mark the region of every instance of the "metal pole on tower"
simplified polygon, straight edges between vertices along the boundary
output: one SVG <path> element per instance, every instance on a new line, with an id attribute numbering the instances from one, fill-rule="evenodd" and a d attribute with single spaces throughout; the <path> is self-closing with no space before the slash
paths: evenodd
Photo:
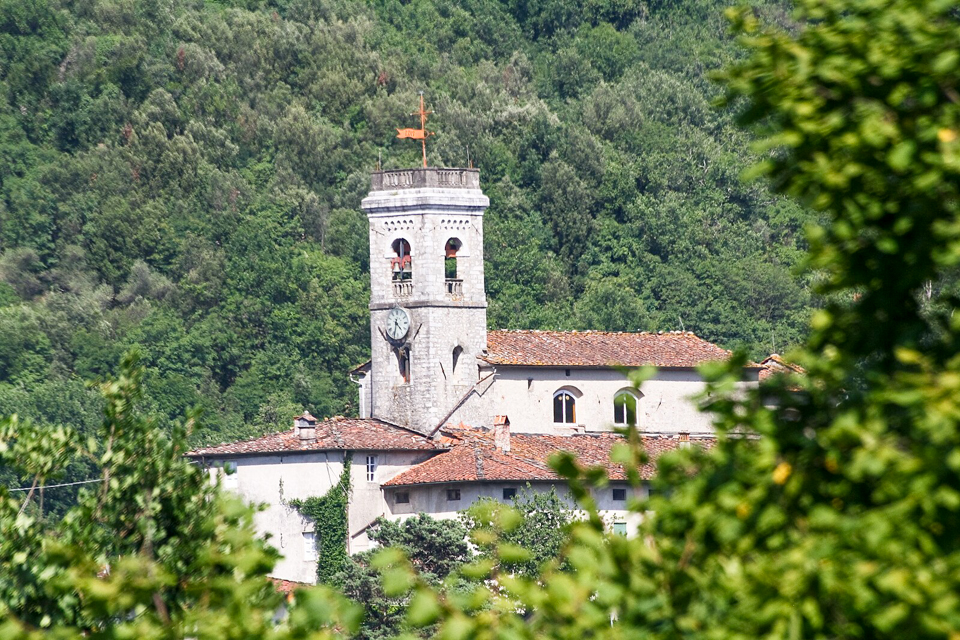
<path id="1" fill-rule="evenodd" d="M 422 91 L 419 93 L 420 97 L 420 108 L 421 126 L 421 130 L 425 131 L 426 114 L 424 106 L 423 92 Z M 424 136 L 421 141 L 422 145 L 423 167 L 427 169 L 427 160 L 425 148 L 425 142 L 426 136 L 424 132 Z"/>
<path id="2" fill-rule="evenodd" d="M 425 127 L 426 123 L 427 117 L 432 112 L 426 111 L 424 103 L 423 92 L 419 92 L 420 98 L 420 106 L 419 111 L 410 115 L 419 115 L 421 122 L 421 129 L 415 129 L 406 128 L 402 129 L 397 128 L 397 138 L 415 139 L 420 139 L 422 148 L 422 157 L 423 167 L 427 168 L 427 159 L 426 154 L 425 141 L 428 136 L 433 135 L 433 132 L 426 131 Z"/>

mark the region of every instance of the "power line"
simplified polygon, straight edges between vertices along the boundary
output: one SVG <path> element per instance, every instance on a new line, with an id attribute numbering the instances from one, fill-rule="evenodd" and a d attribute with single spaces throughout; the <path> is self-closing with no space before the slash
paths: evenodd
<path id="1" fill-rule="evenodd" d="M 47 489 L 79 485 L 98 482 L 102 482 L 103 478 L 96 478 L 98 479 L 93 479 L 81 481 L 56 484 L 52 485 L 37 486 L 36 489 Z M 25 491 L 29 491 L 31 487 L 14 488 L 8 488 L 7 490 L 11 492 Z M 199 462 L 195 461 L 189 461 L 189 464 L 199 466 Z"/>
<path id="2" fill-rule="evenodd" d="M 94 479 L 81 481 L 41 486 L 38 485 L 35 489 L 47 489 L 78 485 L 98 482 L 102 482 L 102 477 L 97 479 Z M 29 491 L 31 487 L 22 487 L 20 488 L 8 488 L 7 490 L 11 492 L 24 491 Z"/>

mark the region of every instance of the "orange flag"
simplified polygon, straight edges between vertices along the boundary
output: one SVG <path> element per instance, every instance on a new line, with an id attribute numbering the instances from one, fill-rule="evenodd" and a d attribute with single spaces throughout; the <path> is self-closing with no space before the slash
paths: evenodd
<path id="1" fill-rule="evenodd" d="M 425 138 L 425 133 L 423 129 L 417 129 L 407 128 L 405 129 L 397 129 L 398 133 L 397 137 L 401 139 L 407 138 L 416 139 L 421 139 L 421 140 Z"/>

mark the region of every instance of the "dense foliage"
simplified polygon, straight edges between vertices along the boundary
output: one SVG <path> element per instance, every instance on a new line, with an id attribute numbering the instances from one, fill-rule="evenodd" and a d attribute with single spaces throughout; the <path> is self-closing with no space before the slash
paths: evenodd
<path id="1" fill-rule="evenodd" d="M 438 587 L 470 559 L 471 553 L 467 543 L 467 530 L 459 520 L 437 520 L 425 514 L 419 514 L 400 523 L 391 522 L 383 518 L 378 519 L 369 530 L 368 536 L 381 547 L 402 552 L 409 560 L 414 570 L 428 584 Z M 407 594 L 387 594 L 383 586 L 380 573 L 375 565 L 376 551 L 365 551 L 352 556 L 343 569 L 331 582 L 351 600 L 363 606 L 364 615 L 356 637 L 365 640 L 375 640 L 397 637 L 403 629 L 410 599 Z"/>
<path id="2" fill-rule="evenodd" d="M 384 584 L 379 570 L 391 554 L 402 554 L 421 583 L 446 593 L 464 593 L 468 591 L 469 577 L 462 574 L 462 569 L 475 562 L 497 562 L 495 571 L 532 577 L 547 564 L 558 559 L 569 534 L 569 526 L 575 519 L 575 513 L 569 504 L 558 497 L 555 491 L 544 493 L 535 492 L 528 486 L 514 497 L 511 513 L 516 523 L 504 540 L 517 552 L 503 563 L 494 554 L 489 542 L 498 528 L 502 504 L 490 498 L 481 498 L 460 514 L 459 519 L 436 519 L 422 513 L 398 523 L 380 517 L 369 530 L 369 535 L 382 549 L 355 554 L 331 583 L 364 609 L 364 616 L 357 635 L 361 640 L 374 640 L 397 637 L 401 632 L 414 630 L 407 622 L 410 606 L 416 609 L 423 604 L 412 600 L 410 593 L 392 591 L 391 585 Z M 437 629 L 416 629 L 422 637 Z"/>
<path id="3" fill-rule="evenodd" d="M 513 527 L 499 537 L 499 541 L 523 550 L 519 556 L 497 565 L 496 571 L 529 577 L 537 575 L 544 565 L 559 558 L 563 546 L 568 538 L 569 526 L 578 519 L 576 514 L 568 503 L 560 498 L 554 489 L 548 492 L 538 492 L 527 485 L 514 496 L 510 505 L 519 518 Z M 500 562 L 501 560 L 490 546 L 482 543 L 488 533 L 496 530 L 499 515 L 498 502 L 491 498 L 482 498 L 462 515 L 465 525 L 477 544 L 475 556 L 478 560 Z"/>
<path id="4" fill-rule="evenodd" d="M 419 584 L 421 606 L 410 615 L 421 623 L 440 624 L 439 638 L 717 638 L 956 638 L 960 633 L 960 318 L 952 275 L 960 258 L 960 73 L 960 20 L 955 3 L 936 0 L 799 0 L 803 28 L 790 32 L 762 22 L 748 11 L 731 12 L 751 55 L 725 72 L 724 82 L 746 123 L 765 127 L 772 156 L 757 168 L 784 190 L 825 211 L 829 223 L 812 233 L 811 263 L 825 274 L 821 287 L 831 302 L 814 316 L 811 339 L 796 355 L 807 368 L 806 375 L 782 377 L 746 394 L 735 391 L 742 359 L 705 370 L 712 382 L 703 402 L 718 417 L 719 443 L 708 451 L 695 447 L 658 459 L 657 493 L 631 507 L 648 515 L 636 539 L 605 535 L 595 512 L 587 523 L 575 527 L 568 549 L 569 572 L 547 571 L 533 581 L 501 575 L 492 588 L 482 566 L 474 589 L 464 597 L 433 596 L 429 585 Z M 596 477 L 567 456 L 556 463 L 587 507 Z M 642 454 L 634 432 L 634 446 L 616 452 L 637 483 Z M 397 565 L 390 580 L 415 584 L 415 575 Z"/>
<path id="5" fill-rule="evenodd" d="M 347 541 L 349 532 L 347 512 L 350 494 L 350 472 L 352 461 L 351 453 L 347 453 L 344 460 L 343 469 L 337 483 L 321 496 L 315 496 L 301 500 L 291 500 L 290 505 L 315 524 L 315 542 L 318 554 L 317 577 L 321 583 L 331 584 L 333 577 L 341 571 L 348 562 Z"/>
<path id="6" fill-rule="evenodd" d="M 289 607 L 285 624 L 275 624 L 284 601 L 267 575 L 276 563 L 277 553 L 254 535 L 252 509 L 220 494 L 207 472 L 183 458 L 193 420 L 180 423 L 168 434 L 138 410 L 143 372 L 133 357 L 125 359 L 118 377 L 101 385 L 103 418 L 97 432 L 99 439 L 81 440 L 69 427 L 40 427 L 11 418 L 0 420 L 0 457 L 40 484 L 55 476 L 73 456 L 94 458 L 100 471 L 97 481 L 81 489 L 77 502 L 61 519 L 43 519 L 36 494 L 13 494 L 0 487 L 0 636 L 13 639 L 72 638 L 266 639 L 327 638 L 355 628 L 358 610 L 331 591 L 322 588 L 303 595 Z"/>
<path id="7" fill-rule="evenodd" d="M 164 425 L 196 404 L 207 413 L 195 441 L 222 441 L 282 427 L 304 407 L 321 416 L 355 412 L 355 390 L 344 373 L 369 355 L 367 227 L 358 205 L 380 153 L 387 168 L 416 165 L 417 145 L 394 139 L 396 126 L 410 126 L 418 90 L 425 90 L 437 136 L 428 144 L 431 164 L 465 166 L 469 153 L 493 202 L 485 220 L 490 325 L 504 328 L 689 329 L 727 346 L 746 345 L 756 357 L 801 339 L 809 302 L 806 285 L 789 274 L 805 248 L 800 229 L 810 216 L 796 204 L 738 180 L 751 138 L 708 104 L 718 91 L 705 76 L 738 55 L 721 15 L 725 0 L 670 3 L 611 0 L 530 2 L 515 0 L 368 0 L 0 0 L 0 414 L 14 413 L 90 433 L 99 422 L 96 396 L 80 380 L 108 376 L 124 350 L 137 345 L 144 357 L 146 406 Z M 759 1 L 757 11 L 780 23 L 788 20 L 779 4 Z M 66 479 L 81 479 L 90 469 L 72 469 Z"/>
<path id="8" fill-rule="evenodd" d="M 473 539 L 488 555 L 459 567 L 459 574 L 475 581 L 461 592 L 441 591 L 392 551 L 382 556 L 385 595 L 396 598 L 413 586 L 407 619 L 413 625 L 435 625 L 440 638 L 902 638 L 951 638 L 960 634 L 960 398 L 960 320 L 951 276 L 960 260 L 960 105 L 960 24 L 954 3 L 936 0 L 799 0 L 801 24 L 786 31 L 743 10 L 733 14 L 751 55 L 725 73 L 725 84 L 747 123 L 764 126 L 772 157 L 757 168 L 784 190 L 823 210 L 828 224 L 812 233 L 811 265 L 821 270 L 828 305 L 813 317 L 812 336 L 797 354 L 807 374 L 772 380 L 757 392 L 734 392 L 743 358 L 705 370 L 713 384 L 703 399 L 719 420 L 719 443 L 709 451 L 693 447 L 659 459 L 655 497 L 629 505 L 646 516 L 638 537 L 607 535 L 590 499 L 590 487 L 603 479 L 564 456 L 555 463 L 590 514 L 587 522 L 575 523 L 561 563 L 552 563 L 534 579 L 499 570 L 531 555 L 504 538 L 522 524 L 518 513 L 489 505 L 488 526 Z M 71 448 L 87 446 L 105 475 L 102 486 L 82 492 L 78 507 L 46 532 L 33 515 L 38 506 L 0 490 L 0 593 L 30 623 L 57 626 L 61 637 L 210 637 L 268 637 L 291 629 L 265 625 L 270 591 L 261 576 L 272 559 L 250 536 L 250 512 L 223 510 L 198 470 L 183 462 L 184 428 L 166 435 L 132 410 L 141 374 L 128 364 L 118 381 L 106 386 L 107 409 L 100 433 L 104 450 L 64 429 L 49 428 L 37 439 L 11 421 L 3 423 L 4 457 L 24 464 L 23 473 L 39 483 L 55 476 Z M 524 28 L 535 38 L 557 37 L 569 16 L 557 2 L 550 12 L 525 14 Z M 633 432 L 630 444 L 615 453 L 637 485 L 643 456 Z M 330 621 L 318 598 L 310 610 L 295 610 L 290 623 Z M 5 611 L 4 636 L 22 630 Z"/>

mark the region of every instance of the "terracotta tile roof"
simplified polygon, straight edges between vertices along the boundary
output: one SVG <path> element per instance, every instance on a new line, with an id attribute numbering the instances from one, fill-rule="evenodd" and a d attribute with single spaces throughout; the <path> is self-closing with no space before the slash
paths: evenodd
<path id="1" fill-rule="evenodd" d="M 435 450 L 444 446 L 418 433 L 374 419 L 345 418 L 340 416 L 316 422 L 316 440 L 302 441 L 295 429 L 266 435 L 250 440 L 197 449 L 186 455 L 194 457 L 206 456 L 334 450 Z"/>
<path id="2" fill-rule="evenodd" d="M 777 374 L 802 374 L 806 373 L 804 368 L 796 364 L 785 361 L 782 357 L 777 354 L 772 354 L 760 363 L 761 369 L 759 373 L 759 377 L 760 381 L 764 381 Z"/>
<path id="3" fill-rule="evenodd" d="M 476 443 L 462 443 L 449 451 L 420 464 L 384 483 L 384 486 L 398 486 L 444 482 L 472 482 L 488 480 L 536 481 L 552 474 L 544 465 L 521 459 L 498 451 L 491 446 L 482 446 Z"/>
<path id="4" fill-rule="evenodd" d="M 383 486 L 404 486 L 426 484 L 489 481 L 554 481 L 559 479 L 549 466 L 548 461 L 553 454 L 562 451 L 572 452 L 582 464 L 589 466 L 604 466 L 610 480 L 626 480 L 622 465 L 610 463 L 610 451 L 613 446 L 625 440 L 618 434 L 606 433 L 563 436 L 540 434 L 511 434 L 509 453 L 494 447 L 492 433 L 476 430 L 462 430 L 457 435 L 461 441 L 449 451 L 435 456 L 392 478 Z M 649 480 L 655 474 L 655 461 L 659 456 L 680 446 L 678 437 L 643 437 L 643 444 L 651 461 L 641 469 L 641 476 Z M 713 446 L 713 439 L 695 440 L 703 446 Z"/>
<path id="5" fill-rule="evenodd" d="M 526 330 L 498 330 L 487 333 L 487 352 L 482 358 L 492 364 L 534 366 L 590 366 L 594 367 L 615 366 L 633 367 L 647 365 L 663 367 L 693 367 L 708 361 L 724 360 L 730 357 L 730 352 L 687 332 L 651 333 L 626 333 L 593 331 L 569 332 Z"/>
<path id="6" fill-rule="evenodd" d="M 355 374 L 367 372 L 371 370 L 372 364 L 372 360 L 366 360 L 366 361 L 350 369 L 348 373 Z"/>
<path id="7" fill-rule="evenodd" d="M 273 583 L 278 592 L 287 595 L 291 594 L 295 590 L 301 588 L 310 588 L 312 585 L 305 583 L 297 582 L 275 578 L 269 578 Z"/>

